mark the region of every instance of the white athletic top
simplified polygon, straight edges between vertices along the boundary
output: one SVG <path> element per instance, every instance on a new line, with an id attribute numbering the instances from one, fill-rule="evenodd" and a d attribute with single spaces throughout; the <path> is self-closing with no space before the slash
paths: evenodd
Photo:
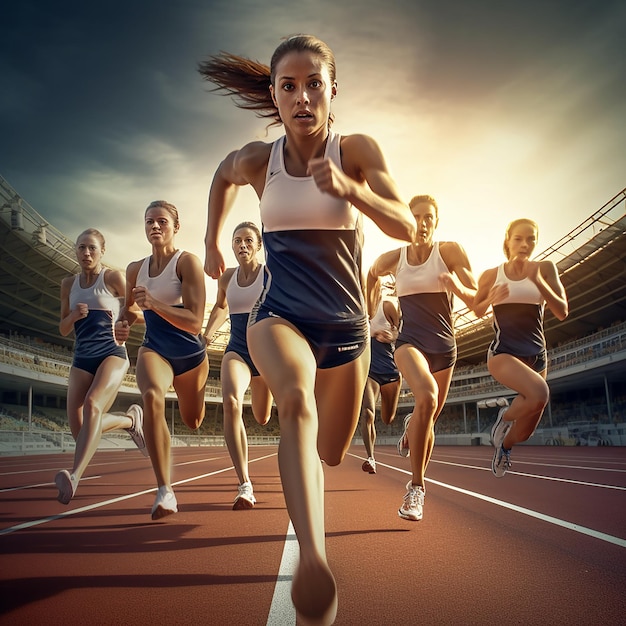
<path id="1" fill-rule="evenodd" d="M 287 173 L 284 162 L 284 136 L 273 143 L 268 163 L 265 188 L 261 198 L 260 205 L 266 261 L 264 289 L 260 302 L 263 308 L 294 323 L 305 322 L 324 324 L 332 321 L 342 324 L 366 323 L 365 309 L 361 283 L 361 213 L 348 202 L 320 191 L 312 176 L 294 177 Z M 340 136 L 330 131 L 324 154 L 341 169 Z"/>
<path id="2" fill-rule="evenodd" d="M 262 264 L 258 272 L 257 276 L 252 284 L 243 287 L 238 284 L 238 279 L 239 267 L 236 268 L 230 279 L 226 289 L 226 299 L 230 315 L 244 313 L 249 314 L 262 292 L 263 283 L 264 268 Z"/>
<path id="3" fill-rule="evenodd" d="M 177 264 L 183 250 L 178 250 L 173 256 L 160 274 L 153 277 L 149 277 L 149 270 L 151 255 L 144 259 L 137 276 L 136 285 L 146 287 L 152 296 L 156 299 L 168 305 L 179 305 L 183 303 L 182 296 L 182 284 L 177 274 Z"/>

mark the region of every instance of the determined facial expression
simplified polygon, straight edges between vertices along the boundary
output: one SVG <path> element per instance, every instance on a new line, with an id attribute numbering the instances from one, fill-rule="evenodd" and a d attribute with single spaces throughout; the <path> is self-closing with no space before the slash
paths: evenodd
<path id="1" fill-rule="evenodd" d="M 336 84 L 331 82 L 328 67 L 320 56 L 310 51 L 294 51 L 285 55 L 277 64 L 275 84 L 270 86 L 272 97 L 285 127 L 297 133 L 310 134 L 327 127 L 330 111 L 330 103 L 336 94 Z"/>

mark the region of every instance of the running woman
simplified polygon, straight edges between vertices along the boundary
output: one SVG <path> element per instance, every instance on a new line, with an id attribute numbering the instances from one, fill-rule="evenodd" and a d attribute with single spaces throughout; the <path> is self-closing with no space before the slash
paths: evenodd
<path id="1" fill-rule="evenodd" d="M 325 43 L 310 35 L 297 35 L 284 40 L 273 53 L 270 66 L 225 52 L 200 64 L 201 75 L 238 99 L 237 104 L 283 125 L 285 134 L 273 143 L 255 141 L 227 155 L 215 173 L 209 196 L 205 272 L 216 279 L 226 270 L 219 244 L 221 230 L 238 186 L 251 185 L 259 196 L 266 260 L 263 294 L 249 318 L 248 345 L 253 360 L 275 398 L 280 424 L 279 467 L 287 508 L 299 542 L 300 560 L 294 576 L 291 593 L 296 611 L 302 619 L 332 624 L 337 610 L 336 583 L 326 558 L 324 511 L 324 478 L 321 459 L 330 467 L 339 464 L 345 455 L 358 422 L 361 401 L 369 367 L 369 343 L 361 277 L 361 213 L 367 216 L 391 237 L 411 241 L 415 232 L 415 223 L 406 204 L 402 202 L 377 143 L 369 136 L 357 134 L 342 136 L 332 131 L 331 103 L 337 95 L 335 55 Z"/>
<path id="2" fill-rule="evenodd" d="M 253 222 L 244 222 L 235 227 L 232 239 L 232 248 L 239 266 L 229 268 L 219 277 L 216 301 L 208 320 L 204 335 L 208 344 L 226 319 L 230 315 L 230 338 L 222 359 L 220 376 L 222 388 L 225 440 L 239 480 L 238 491 L 232 510 L 252 509 L 256 501 L 248 470 L 248 442 L 243 416 L 244 393 L 250 386 L 252 409 L 255 420 L 262 425 L 267 424 L 271 416 L 272 395 L 249 355 L 246 333 L 250 312 L 261 294 L 263 287 L 263 264 L 259 262 L 258 255 L 262 246 L 262 237 L 258 228 Z"/>
<path id="3" fill-rule="evenodd" d="M 511 450 L 514 445 L 528 440 L 538 425 L 549 399 L 549 388 L 547 382 L 547 355 L 543 324 L 545 305 L 560 322 L 568 316 L 568 299 L 554 263 L 548 260 L 538 261 L 530 260 L 537 243 L 538 229 L 536 222 L 522 217 L 510 223 L 506 229 L 503 248 L 507 261 L 497 267 L 486 270 L 479 279 L 478 289 L 472 309 L 479 317 L 485 314 L 491 305 L 493 312 L 493 325 L 495 336 L 488 349 L 487 363 L 490 373 L 497 381 L 515 391 L 517 395 L 510 405 L 501 408 L 491 431 L 491 442 L 495 449 L 492 461 L 492 473 L 501 478 L 511 466 Z"/>
<path id="4" fill-rule="evenodd" d="M 439 218 L 437 203 L 431 196 L 422 195 L 413 197 L 409 204 L 417 226 L 418 234 L 415 242 L 408 246 L 384 253 L 375 261 L 368 275 L 368 286 L 380 276 L 391 273 L 395 276 L 402 318 L 395 353 L 395 360 L 415 399 L 414 410 L 405 418 L 403 435 L 398 443 L 400 455 L 408 456 L 410 451 L 412 476 L 398 514 L 403 519 L 417 521 L 422 519 L 425 491 L 424 477 L 434 444 L 434 425 L 446 401 L 456 359 L 456 344 L 453 325 L 453 295 L 458 296 L 468 306 L 473 303 L 476 285 L 467 256 L 461 245 L 455 242 L 438 242 L 433 239 Z"/>
<path id="5" fill-rule="evenodd" d="M 397 338 L 400 319 L 399 307 L 395 297 L 384 296 L 382 281 L 379 277 L 374 284 L 371 292 L 368 296 L 368 309 L 370 317 L 370 338 L 371 362 L 362 402 L 360 419 L 361 433 L 368 457 L 362 465 L 362 470 L 371 474 L 376 474 L 376 463 L 374 453 L 376 437 L 375 421 L 376 401 L 380 395 L 381 401 L 381 421 L 387 425 L 393 422 L 396 413 L 401 387 L 402 379 L 394 359 L 395 342 Z"/>
<path id="6" fill-rule="evenodd" d="M 170 387 L 174 387 L 182 420 L 192 430 L 199 428 L 205 416 L 205 388 L 209 369 L 205 341 L 202 332 L 205 303 L 205 282 L 200 260 L 193 254 L 176 248 L 174 238 L 180 227 L 178 211 L 175 206 L 162 200 L 156 200 L 147 207 L 144 217 L 145 234 L 152 247 L 152 253 L 144 259 L 130 263 L 127 269 L 126 306 L 124 314 L 129 324 L 139 321 L 145 321 L 145 336 L 138 353 L 136 370 L 137 382 L 143 399 L 146 441 L 157 483 L 157 495 L 150 513 L 154 521 L 178 511 L 177 502 L 171 483 L 171 437 L 165 414 L 165 395 Z M 130 309 L 135 303 L 143 314 L 137 315 Z"/>
<path id="7" fill-rule="evenodd" d="M 125 413 L 108 413 L 117 395 L 129 366 L 129 360 L 124 342 L 128 337 L 128 326 L 118 322 L 121 300 L 125 294 L 125 278 L 122 272 L 105 268 L 102 264 L 102 257 L 105 252 L 105 239 L 97 229 L 89 228 L 78 236 L 75 248 L 76 257 L 81 269 L 80 273 L 64 278 L 61 284 L 61 309 L 59 331 L 65 337 L 73 331 L 75 335 L 74 359 L 69 374 L 67 396 L 67 414 L 72 435 L 76 442 L 72 471 L 62 470 L 55 477 L 59 503 L 68 504 L 74 495 L 80 480 L 97 448 L 103 433 L 118 429 L 126 430 L 142 453 L 147 454 L 143 431 L 143 414 L 141 406 L 133 403 Z"/>

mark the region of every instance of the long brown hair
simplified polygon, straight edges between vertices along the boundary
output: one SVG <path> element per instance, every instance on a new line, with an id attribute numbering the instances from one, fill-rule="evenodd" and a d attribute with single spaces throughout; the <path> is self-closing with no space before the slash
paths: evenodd
<path id="1" fill-rule="evenodd" d="M 328 68 L 331 84 L 336 81 L 336 67 L 334 54 L 329 46 L 315 36 L 300 34 L 285 39 L 276 49 L 272 56 L 270 66 L 248 58 L 226 52 L 211 56 L 198 64 L 198 71 L 203 79 L 216 85 L 213 91 L 233 96 L 235 104 L 240 108 L 255 111 L 258 117 L 274 120 L 267 126 L 276 126 L 282 123 L 278 110 L 274 103 L 269 89 L 270 85 L 274 85 L 276 66 L 285 55 L 294 51 L 299 52 L 308 51 L 320 56 Z M 329 125 L 333 123 L 333 116 L 329 113 Z"/>

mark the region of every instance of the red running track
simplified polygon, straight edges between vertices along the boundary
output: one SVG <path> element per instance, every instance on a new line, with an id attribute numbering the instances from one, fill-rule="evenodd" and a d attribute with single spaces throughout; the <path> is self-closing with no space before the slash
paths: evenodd
<path id="1" fill-rule="evenodd" d="M 339 589 L 338 625 L 465 624 L 625 624 L 626 616 L 626 448 L 571 448 L 518 446 L 514 451 L 512 472 L 498 480 L 490 473 L 490 447 L 436 447 L 429 467 L 424 518 L 421 522 L 404 521 L 396 514 L 410 476 L 409 459 L 400 458 L 392 447 L 377 449 L 378 473 L 372 476 L 361 471 L 363 446 L 354 446 L 340 467 L 324 467 L 326 490 L 327 550 Z M 180 513 L 153 523 L 149 512 L 155 496 L 151 463 L 135 450 L 97 452 L 70 506 L 59 505 L 52 481 L 57 470 L 71 465 L 71 455 L 0 457 L 0 624 L 94 625 L 201 624 L 289 625 L 297 623 L 289 597 L 290 577 L 298 553 L 281 491 L 275 446 L 250 448 L 250 470 L 258 503 L 253 511 L 231 511 L 237 480 L 225 448 L 173 448 L 174 474 Z"/>

